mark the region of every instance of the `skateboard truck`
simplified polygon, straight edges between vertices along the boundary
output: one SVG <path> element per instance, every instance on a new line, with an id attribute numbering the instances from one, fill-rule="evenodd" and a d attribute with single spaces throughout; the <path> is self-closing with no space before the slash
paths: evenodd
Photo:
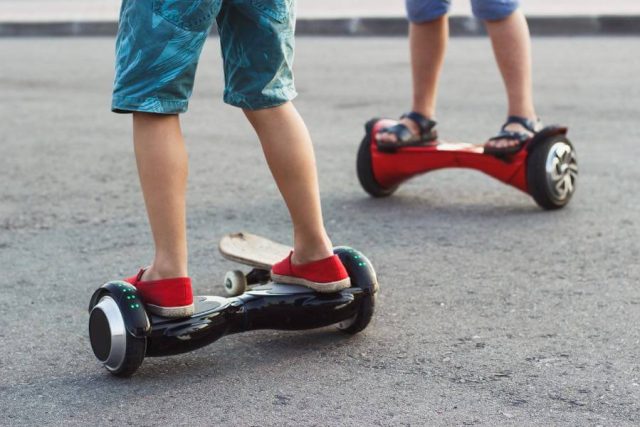
<path id="1" fill-rule="evenodd" d="M 302 330 L 337 325 L 339 330 L 348 334 L 355 334 L 366 328 L 373 315 L 378 286 L 375 272 L 370 262 L 362 253 L 347 247 L 338 247 L 333 250 L 340 258 L 351 279 L 352 287 L 333 294 L 319 294 L 307 288 L 298 286 L 270 283 L 256 287 L 236 297 L 194 296 L 195 312 L 191 317 L 177 319 L 160 317 L 148 314 L 135 287 L 124 281 L 112 281 L 105 284 L 94 292 L 89 305 L 89 337 L 94 354 L 102 365 L 113 375 L 127 377 L 136 372 L 145 357 L 165 356 L 188 352 L 210 344 L 224 336 L 259 329 Z"/>
<path id="2" fill-rule="evenodd" d="M 376 134 L 380 129 L 395 124 L 395 121 L 386 119 L 372 119 L 365 126 L 366 134 L 360 145 L 357 160 L 357 174 L 363 189 L 374 197 L 386 197 L 394 193 L 401 183 L 415 176 L 438 169 L 460 167 L 478 170 L 520 190 L 532 196 L 538 205 L 545 209 L 559 209 L 568 204 L 574 192 L 578 173 L 576 154 L 572 144 L 566 136 L 567 128 L 559 126 L 548 126 L 531 138 L 520 151 L 514 154 L 500 157 L 484 153 L 483 145 L 463 143 L 449 143 L 441 141 L 433 141 L 421 146 L 402 147 L 390 152 L 380 150 L 375 139 Z"/>
<path id="3" fill-rule="evenodd" d="M 246 274 L 240 270 L 232 270 L 227 272 L 224 279 L 224 291 L 227 297 L 239 296 L 254 285 L 261 285 L 267 283 L 271 280 L 270 273 L 273 264 L 287 257 L 293 249 L 289 246 L 278 243 L 266 238 L 247 232 L 239 232 L 225 235 L 220 241 L 218 247 L 220 254 L 226 259 L 252 267 L 251 271 Z"/>
<path id="4" fill-rule="evenodd" d="M 223 288 L 226 296 L 230 297 L 240 295 L 249 289 L 254 285 L 263 285 L 267 283 L 271 280 L 270 275 L 270 270 L 258 268 L 254 268 L 246 274 L 240 270 L 231 270 L 226 273 L 224 279 L 224 286 Z"/>

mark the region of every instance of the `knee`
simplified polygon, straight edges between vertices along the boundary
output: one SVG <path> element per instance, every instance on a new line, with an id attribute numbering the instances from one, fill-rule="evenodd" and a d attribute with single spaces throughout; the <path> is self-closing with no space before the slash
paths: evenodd
<path id="1" fill-rule="evenodd" d="M 289 110 L 287 109 L 293 106 L 292 101 L 281 101 L 271 103 L 265 106 L 255 107 L 241 107 L 244 114 L 249 118 L 253 118 L 268 117 L 273 119 L 280 115 L 285 114 Z"/>
<path id="2" fill-rule="evenodd" d="M 175 113 L 160 113 L 141 111 L 131 111 L 133 118 L 134 122 L 142 124 L 151 125 L 165 123 L 174 121 L 179 120 L 179 114 Z"/>
<path id="3" fill-rule="evenodd" d="M 519 0 L 472 0 L 472 6 L 473 14 L 479 19 L 486 21 L 498 21 L 507 18 L 517 10 L 519 6 Z"/>
<path id="4" fill-rule="evenodd" d="M 444 16 L 448 13 L 450 5 L 450 0 L 405 0 L 407 15 L 410 22 L 415 23 L 422 23 L 434 21 Z"/>

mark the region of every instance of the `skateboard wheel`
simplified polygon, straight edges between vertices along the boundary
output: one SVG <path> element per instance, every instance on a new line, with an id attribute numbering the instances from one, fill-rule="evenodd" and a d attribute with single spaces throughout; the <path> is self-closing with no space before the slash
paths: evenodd
<path id="1" fill-rule="evenodd" d="M 226 295 L 230 297 L 236 296 L 240 295 L 246 291 L 248 286 L 247 279 L 245 275 L 242 271 L 237 270 L 233 270 L 227 272 L 225 276 L 224 283 L 224 290 Z"/>
<path id="2" fill-rule="evenodd" d="M 537 145 L 529 155 L 527 163 L 527 180 L 530 194 L 539 206 L 548 210 L 559 209 L 568 204 L 575 190 L 578 168 L 575 150 L 570 141 L 563 134 L 549 138 Z"/>

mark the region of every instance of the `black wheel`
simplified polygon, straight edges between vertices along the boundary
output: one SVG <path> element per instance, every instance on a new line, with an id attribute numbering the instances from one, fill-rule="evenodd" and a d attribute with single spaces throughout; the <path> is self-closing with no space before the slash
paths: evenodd
<path id="1" fill-rule="evenodd" d="M 360 252 L 348 247 L 338 247 L 333 250 L 339 256 L 349 275 L 352 283 L 352 287 L 358 287 L 364 291 L 361 302 L 356 315 L 351 318 L 339 323 L 337 326 L 339 330 L 348 334 L 355 334 L 365 329 L 372 319 L 375 309 L 376 296 L 378 289 L 377 277 L 374 269 L 370 261 Z"/>
<path id="2" fill-rule="evenodd" d="M 359 147 L 357 158 L 357 175 L 362 187 L 367 193 L 376 198 L 387 197 L 394 193 L 397 189 L 399 185 L 397 185 L 387 188 L 380 185 L 376 180 L 373 171 L 372 167 L 371 146 L 370 148 L 371 140 L 370 131 L 368 130 Z"/>
<path id="3" fill-rule="evenodd" d="M 527 180 L 529 192 L 539 206 L 548 210 L 560 209 L 568 204 L 575 190 L 578 173 L 578 167 L 575 149 L 565 135 L 556 135 L 535 145 L 529 154 L 527 162 Z"/>
<path id="4" fill-rule="evenodd" d="M 337 326 L 340 331 L 352 335 L 360 332 L 367 327 L 373 317 L 375 304 L 375 295 L 366 295 L 361 304 L 358 314 L 352 318 L 339 323 Z"/>
<path id="5" fill-rule="evenodd" d="M 146 350 L 146 339 L 132 336 L 126 329 L 123 317 L 118 305 L 110 295 L 106 294 L 100 298 L 99 302 L 91 309 L 89 323 L 89 333 L 92 350 L 97 358 L 111 374 L 121 377 L 131 377 L 142 363 Z"/>

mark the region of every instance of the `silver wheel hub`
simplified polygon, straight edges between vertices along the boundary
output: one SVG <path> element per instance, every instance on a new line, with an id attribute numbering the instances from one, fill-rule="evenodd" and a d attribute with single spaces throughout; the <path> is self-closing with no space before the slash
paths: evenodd
<path id="1" fill-rule="evenodd" d="M 576 180 L 578 173 L 577 159 L 573 148 L 567 142 L 557 142 L 551 148 L 547 157 L 546 166 L 547 184 L 554 198 L 559 201 L 565 200 L 574 192 Z"/>
<path id="2" fill-rule="evenodd" d="M 338 328 L 341 329 L 346 329 L 353 325 L 355 322 L 358 316 L 357 314 L 350 318 L 338 323 Z"/>
<path id="3" fill-rule="evenodd" d="M 101 331 L 100 336 L 92 337 L 92 340 L 110 340 L 110 344 L 108 354 L 104 360 L 100 360 L 108 370 L 114 371 L 120 368 L 124 362 L 126 351 L 126 330 L 121 312 L 117 304 L 112 297 L 107 295 L 102 297 L 98 303 L 91 311 L 91 317 L 100 315 L 97 313 L 93 313 L 97 310 L 101 311 L 104 316 L 108 324 L 108 330 Z"/>

